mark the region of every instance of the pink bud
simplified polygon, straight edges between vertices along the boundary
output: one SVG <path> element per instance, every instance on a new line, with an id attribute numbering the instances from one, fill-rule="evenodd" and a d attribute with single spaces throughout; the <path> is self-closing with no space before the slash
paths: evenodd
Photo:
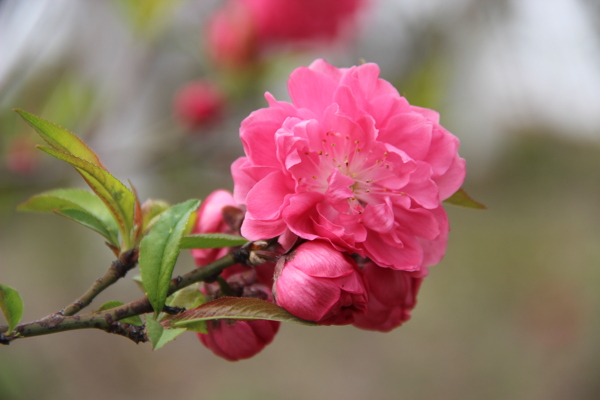
<path id="1" fill-rule="evenodd" d="M 207 322 L 208 334 L 197 334 L 201 342 L 215 354 L 229 361 L 235 361 L 252 357 L 259 352 L 268 344 L 272 341 L 279 328 L 280 323 L 276 321 L 260 320 L 246 321 L 224 320 L 213 320 Z"/>
<path id="2" fill-rule="evenodd" d="M 243 2 L 239 1 L 231 1 L 213 15 L 209 22 L 206 36 L 208 41 L 207 45 L 209 53 L 214 62 L 223 67 L 235 69 L 243 68 L 251 64 L 256 61 L 257 55 L 255 19 L 247 5 Z"/>
<path id="3" fill-rule="evenodd" d="M 363 269 L 364 275 L 369 287 L 369 299 L 366 313 L 356 316 L 353 325 L 362 329 L 387 332 L 401 325 L 411 318 L 410 311 L 415 307 L 417 294 L 423 279 L 427 274 L 427 268 L 423 268 L 418 272 L 399 271 L 388 268 L 380 267 L 370 261 L 365 264 Z"/>
<path id="4" fill-rule="evenodd" d="M 239 234 L 239 232 L 233 232 L 234 228 L 229 226 L 225 218 L 224 210 L 226 212 L 228 207 L 236 207 L 237 205 L 231 193 L 225 190 L 216 190 L 207 197 L 201 205 L 198 211 L 196 223 L 192 232 L 197 234 L 206 233 L 220 233 Z M 216 260 L 227 254 L 229 248 L 218 248 L 214 249 L 192 249 L 191 252 L 198 266 L 203 266 Z"/>
<path id="5" fill-rule="evenodd" d="M 368 297 L 362 274 L 353 259 L 347 255 L 336 250 L 329 243 L 318 241 L 303 243 L 287 257 L 284 264 L 282 259 L 275 274 L 275 283 L 274 287 L 276 303 L 284 308 L 297 317 L 316 322 L 322 325 L 344 325 L 352 323 L 356 314 L 365 313 Z"/>
<path id="6" fill-rule="evenodd" d="M 221 114 L 225 104 L 225 100 L 224 96 L 219 88 L 211 82 L 206 80 L 191 81 L 179 89 L 175 96 L 174 103 L 174 112 L 177 118 L 189 129 L 194 129 L 215 121 Z"/>
<path id="7" fill-rule="evenodd" d="M 35 142 L 24 136 L 18 136 L 9 142 L 5 161 L 7 169 L 17 174 L 26 175 L 31 174 L 36 168 L 38 163 L 37 154 L 35 150 Z"/>
<path id="8" fill-rule="evenodd" d="M 207 321 L 208 334 L 198 333 L 198 337 L 202 343 L 217 355 L 231 361 L 249 358 L 261 351 L 264 347 L 272 341 L 280 326 L 280 322 L 264 320 L 244 321 L 239 321 L 222 319 L 218 320 Z M 261 283 L 261 279 L 265 279 L 254 269 L 247 269 L 244 271 L 230 275 L 227 279 L 228 289 L 232 293 L 223 293 L 219 285 L 215 283 L 205 283 L 201 289 L 210 300 L 223 295 L 254 298 L 272 302 L 273 300 L 269 287 Z M 270 272 L 266 279 L 272 282 L 273 266 L 263 265 L 258 266 L 265 272 Z"/>

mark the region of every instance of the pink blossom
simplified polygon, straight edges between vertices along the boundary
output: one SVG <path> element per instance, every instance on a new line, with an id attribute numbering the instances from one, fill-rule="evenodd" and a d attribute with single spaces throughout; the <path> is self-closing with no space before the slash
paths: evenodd
<path id="1" fill-rule="evenodd" d="M 255 111 L 241 123 L 240 134 L 246 155 L 236 160 L 232 166 L 235 201 L 248 207 L 241 231 L 242 235 L 250 240 L 278 237 L 284 246 L 290 246 L 295 237 L 329 242 L 336 250 L 371 258 L 377 265 L 398 270 L 413 271 L 439 262 L 445 252 L 449 225 L 441 202 L 461 187 L 465 174 L 465 162 L 458 154 L 459 140 L 439 124 L 439 116 L 435 111 L 410 105 L 389 82 L 379 79 L 379 67 L 372 63 L 339 69 L 321 60 L 317 60 L 308 67 L 300 67 L 291 74 L 288 85 L 292 103 L 277 101 L 267 92 L 266 97 L 269 107 Z"/>
<path id="2" fill-rule="evenodd" d="M 274 288 L 276 303 L 297 317 L 316 322 L 322 325 L 344 325 L 353 323 L 355 314 L 359 314 L 365 311 L 368 297 L 362 274 L 351 257 L 336 250 L 327 243 L 316 241 L 302 243 L 289 255 L 281 259 L 276 271 Z"/>
<path id="3" fill-rule="evenodd" d="M 209 233 L 225 233 L 236 234 L 233 227 L 229 226 L 225 219 L 224 214 L 228 207 L 237 207 L 237 203 L 235 202 L 231 193 L 225 190 L 216 190 L 206 197 L 198 210 L 196 222 L 192 232 L 196 234 Z M 192 249 L 191 251 L 197 266 L 203 266 L 212 262 L 228 254 L 229 248 L 215 248 L 213 249 Z"/>
<path id="4" fill-rule="evenodd" d="M 272 341 L 279 328 L 280 323 L 275 321 L 261 320 L 244 321 L 226 320 L 213 320 L 207 322 L 208 334 L 197 333 L 197 336 L 203 344 L 217 355 L 229 361 L 251 358 L 259 352 L 268 344 Z"/>
<path id="5" fill-rule="evenodd" d="M 225 104 L 225 98 L 221 91 L 216 85 L 209 81 L 202 80 L 189 82 L 179 89 L 175 96 L 174 103 L 174 112 L 177 118 L 189 129 L 197 128 L 214 121 L 221 115 Z"/>
<path id="6" fill-rule="evenodd" d="M 410 311 L 416 306 L 416 297 L 423 279 L 427 274 L 427 267 L 418 272 L 400 271 L 380 267 L 369 261 L 363 268 L 364 275 L 369 287 L 369 300 L 366 313 L 356 316 L 353 325 L 362 329 L 388 332 L 409 320 L 411 316 Z"/>
<path id="7" fill-rule="evenodd" d="M 257 61 L 262 53 L 271 48 L 289 44 L 296 44 L 320 41 L 331 41 L 341 36 L 344 30 L 352 25 L 353 18 L 366 0 L 230 0 L 210 18 L 206 35 L 209 53 L 215 62 L 226 67 L 245 67 Z"/>
<path id="8" fill-rule="evenodd" d="M 258 56 L 257 23 L 254 16 L 244 1 L 235 0 L 229 2 L 223 7 L 215 12 L 209 21 L 206 35 L 208 52 L 214 62 L 221 66 L 229 68 L 238 68 L 245 67 L 253 63 Z"/>

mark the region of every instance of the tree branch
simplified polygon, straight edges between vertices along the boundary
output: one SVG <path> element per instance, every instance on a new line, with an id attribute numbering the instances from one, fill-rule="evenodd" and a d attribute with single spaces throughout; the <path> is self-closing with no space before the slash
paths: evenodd
<path id="1" fill-rule="evenodd" d="M 147 297 L 144 297 L 130 303 L 104 311 L 96 312 L 80 316 L 76 315 L 67 316 L 60 313 L 51 314 L 39 320 L 18 325 L 13 332 L 4 336 L 8 328 L 0 325 L 0 344 L 8 344 L 14 339 L 37 336 L 72 330 L 96 328 L 111 333 L 127 337 L 137 343 L 144 342 L 148 340 L 143 327 L 138 327 L 117 322 L 121 319 L 152 312 L 153 310 Z M 197 282 L 215 279 L 222 270 L 243 260 L 248 256 L 240 251 L 233 254 L 229 254 L 201 268 L 196 269 L 184 275 L 172 279 L 169 288 L 168 295 Z"/>
<path id="2" fill-rule="evenodd" d="M 119 279 L 125 276 L 127 272 L 136 266 L 138 259 L 138 249 L 131 249 L 131 250 L 124 252 L 118 259 L 113 262 L 103 277 L 96 280 L 94 283 L 83 295 L 70 305 L 59 312 L 58 314 L 65 316 L 71 316 L 76 314 L 82 309 L 89 305 L 97 295 L 113 284 Z"/>

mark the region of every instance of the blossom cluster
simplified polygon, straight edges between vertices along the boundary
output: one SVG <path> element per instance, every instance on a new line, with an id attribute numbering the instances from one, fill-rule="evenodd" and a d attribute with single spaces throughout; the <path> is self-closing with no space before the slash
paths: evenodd
<path id="1" fill-rule="evenodd" d="M 234 193 L 218 190 L 210 195 L 199 210 L 196 232 L 238 232 L 251 241 L 277 238 L 278 263 L 265 263 L 253 269 L 240 265 L 226 270 L 225 280 L 246 293 L 240 295 L 274 302 L 298 317 L 325 325 L 353 325 L 359 328 L 384 332 L 394 329 L 409 319 L 420 287 L 429 267 L 439 262 L 445 253 L 449 227 L 442 202 L 460 188 L 465 176 L 465 162 L 458 154 L 459 140 L 440 125 L 436 111 L 410 105 L 390 83 L 380 78 L 378 65 L 369 63 L 349 68 L 337 68 L 322 60 L 317 60 L 308 67 L 297 68 L 291 75 L 288 84 L 291 102 L 278 101 L 267 92 L 268 107 L 253 112 L 241 123 L 240 134 L 246 155 L 233 162 Z M 210 324 L 208 334 L 200 334 L 202 342 L 219 355 L 233 361 L 252 356 L 272 340 L 279 326 L 277 322 L 249 321 Z M 193 250 L 196 260 L 201 266 L 224 254 L 225 249 L 213 250 Z M 234 213 L 244 218 L 231 218 Z M 211 292 L 208 283 L 204 291 Z M 212 291 L 212 297 L 221 295 Z"/>

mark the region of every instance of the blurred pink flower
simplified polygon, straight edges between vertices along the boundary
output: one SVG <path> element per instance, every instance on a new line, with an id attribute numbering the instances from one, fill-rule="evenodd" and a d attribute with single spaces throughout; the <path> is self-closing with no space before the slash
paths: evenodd
<path id="1" fill-rule="evenodd" d="M 38 155 L 35 148 L 35 142 L 24 136 L 18 136 L 11 140 L 10 140 L 7 146 L 5 162 L 6 168 L 11 172 L 22 175 L 27 175 L 32 173 L 38 167 Z"/>
<path id="2" fill-rule="evenodd" d="M 225 103 L 225 98 L 219 87 L 207 80 L 198 80 L 187 83 L 177 91 L 174 100 L 174 112 L 177 118 L 189 129 L 194 129 L 215 121 L 222 114 Z"/>
<path id="3" fill-rule="evenodd" d="M 369 288 L 369 300 L 366 313 L 356 316 L 353 325 L 362 329 L 387 332 L 401 325 L 411 318 L 410 311 L 416 306 L 416 297 L 423 279 L 427 274 L 427 267 L 418 272 L 398 271 L 392 269 L 379 267 L 369 260 L 362 269 Z"/>
<path id="4" fill-rule="evenodd" d="M 316 241 L 301 243 L 292 253 L 281 260 L 276 270 L 274 290 L 276 303 L 297 317 L 316 322 L 322 325 L 344 325 L 353 323 L 355 314 L 364 313 L 368 299 L 367 290 L 364 284 L 362 274 L 351 257 L 336 250 L 325 242 Z"/>
<path id="5" fill-rule="evenodd" d="M 209 54 L 214 62 L 221 66 L 229 68 L 242 68 L 251 64 L 256 60 L 258 53 L 258 46 L 256 22 L 255 18 L 247 5 L 244 1 L 235 0 L 229 2 L 223 7 L 215 12 L 212 16 L 208 24 L 206 35 L 207 47 Z"/>
<path id="6" fill-rule="evenodd" d="M 197 333 L 197 336 L 203 344 L 217 355 L 229 361 L 235 361 L 252 357 L 262 350 L 267 344 L 271 343 L 280 326 L 280 322 L 264 320 L 243 321 L 227 320 L 212 320 L 207 322 L 208 334 Z"/>
<path id="7" fill-rule="evenodd" d="M 339 37 L 344 29 L 351 27 L 353 18 L 366 0 L 231 0 L 215 12 L 209 22 L 206 37 L 209 52 L 215 62 L 225 67 L 244 67 L 256 61 L 262 52 L 273 47 L 289 44 L 295 44 L 319 41 L 330 41 Z"/>
<path id="8" fill-rule="evenodd" d="M 465 174 L 465 162 L 458 154 L 459 140 L 439 124 L 439 116 L 435 111 L 410 105 L 389 82 L 378 78 L 379 66 L 370 63 L 355 67 L 338 69 L 322 60 L 317 60 L 308 67 L 300 67 L 291 74 L 288 85 L 292 103 L 276 101 L 270 93 L 265 94 L 269 107 L 255 111 L 241 123 L 240 134 L 246 155 L 233 162 L 234 200 L 248 207 L 241 231 L 250 241 L 281 236 L 280 242 L 288 248 L 296 236 L 309 240 L 321 239 L 330 243 L 335 249 L 369 258 L 382 267 L 413 271 L 439 262 L 445 252 L 449 225 L 441 202 L 461 187 Z"/>

